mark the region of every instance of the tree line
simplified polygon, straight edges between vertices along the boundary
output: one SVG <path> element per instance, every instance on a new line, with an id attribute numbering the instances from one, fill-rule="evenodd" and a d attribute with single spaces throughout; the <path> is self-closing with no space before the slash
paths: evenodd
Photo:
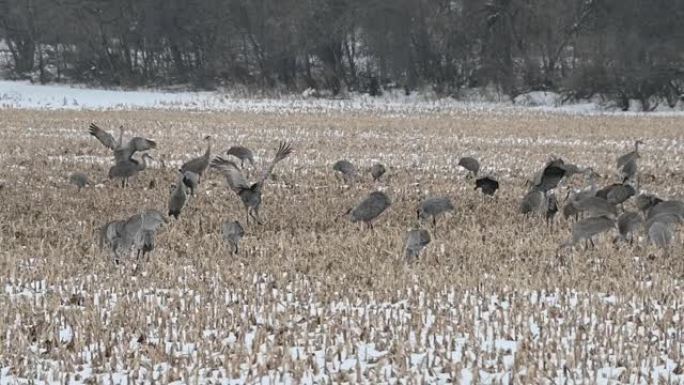
<path id="1" fill-rule="evenodd" d="M 639 100 L 646 111 L 662 101 L 674 106 L 684 91 L 684 0 L 247 0 L 0 0 L 0 36 L 10 53 L 8 73 L 17 78 L 34 76 L 42 82 L 72 81 L 128 87 L 186 85 L 202 89 L 241 85 L 250 89 L 295 92 L 310 89 L 333 95 L 343 92 L 366 92 L 376 96 L 386 89 L 402 89 L 407 93 L 428 87 L 441 96 L 459 97 L 467 89 L 489 86 L 510 97 L 535 90 L 559 91 L 566 99 L 582 99 L 601 94 L 610 97 L 621 107 L 628 107 L 630 98 Z"/>

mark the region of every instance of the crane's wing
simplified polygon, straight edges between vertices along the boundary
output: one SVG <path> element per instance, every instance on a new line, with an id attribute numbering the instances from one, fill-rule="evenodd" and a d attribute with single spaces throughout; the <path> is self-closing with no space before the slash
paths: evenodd
<path id="1" fill-rule="evenodd" d="M 115 160 L 118 162 L 122 160 L 131 159 L 131 158 L 135 152 L 140 152 L 145 151 L 156 148 L 156 143 L 152 140 L 144 138 L 138 137 L 134 137 L 124 146 L 120 146 L 114 150 Z"/>
<path id="2" fill-rule="evenodd" d="M 102 129 L 93 123 L 91 123 L 89 127 L 89 131 L 91 135 L 95 137 L 106 147 L 114 151 L 117 147 L 117 143 L 112 135 L 106 131 Z"/>
<path id="3" fill-rule="evenodd" d="M 156 148 L 156 142 L 152 140 L 146 138 L 138 137 L 133 137 L 129 142 L 127 146 L 133 151 L 131 152 L 146 151 Z"/>
<path id="4" fill-rule="evenodd" d="M 231 146 L 226 152 L 227 155 L 231 155 L 236 157 L 242 160 L 248 160 L 252 166 L 254 162 L 253 157 L 252 151 L 247 148 L 243 146 Z"/>
<path id="5" fill-rule="evenodd" d="M 292 153 L 291 145 L 286 142 L 280 142 L 278 150 L 274 158 L 271 162 L 263 171 L 257 183 L 257 184 L 261 185 L 268 177 L 272 171 L 275 165 L 280 161 L 284 159 Z"/>
<path id="6" fill-rule="evenodd" d="M 211 167 L 220 171 L 226 178 L 227 182 L 231 189 L 238 193 L 240 190 L 249 188 L 249 185 L 244 177 L 241 173 L 238 167 L 234 162 L 225 159 L 218 155 L 211 163 Z"/>

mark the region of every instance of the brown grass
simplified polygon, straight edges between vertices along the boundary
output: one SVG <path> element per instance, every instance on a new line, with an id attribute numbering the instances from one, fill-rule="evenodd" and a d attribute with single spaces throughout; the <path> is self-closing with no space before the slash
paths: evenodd
<path id="1" fill-rule="evenodd" d="M 326 377 L 333 380 L 383 382 L 390 378 L 439 379 L 458 377 L 461 370 L 478 374 L 480 382 L 497 372 L 517 383 L 540 383 L 563 376 L 563 366 L 574 376 L 594 383 L 597 367 L 623 367 L 627 383 L 669 361 L 681 364 L 681 338 L 669 331 L 682 327 L 681 278 L 683 271 L 681 242 L 667 258 L 643 241 L 639 247 L 615 246 L 606 238 L 593 250 L 556 253 L 557 246 L 569 236 L 569 224 L 562 219 L 548 229 L 538 217 L 526 220 L 516 213 L 525 182 L 551 153 L 598 171 L 606 184 L 613 182 L 615 157 L 630 150 L 635 138 L 645 140 L 640 167 L 642 188 L 668 198 L 682 197 L 684 143 L 679 118 L 579 117 L 561 115 L 458 112 L 449 115 L 285 114 L 161 112 L 44 112 L 0 111 L 1 166 L 0 255 L 0 307 L 0 368 L 8 368 L 19 377 L 77 375 L 85 366 L 97 373 L 116 372 L 151 380 L 153 365 L 168 363 L 155 380 L 194 382 L 195 376 L 241 377 L 249 383 L 264 375 L 282 380 Z M 160 233 L 155 251 L 139 277 L 113 265 L 95 243 L 95 229 L 110 220 L 124 218 L 150 207 L 166 212 L 168 190 L 180 162 L 203 152 L 203 136 L 213 134 L 218 151 L 238 143 L 254 149 L 260 164 L 272 155 L 280 139 L 292 140 L 296 153 L 276 167 L 277 181 L 266 185 L 262 210 L 265 225 L 247 227 L 240 254 L 234 257 L 220 239 L 220 223 L 227 219 L 245 220 L 242 205 L 215 171 L 208 175 L 178 221 L 173 221 Z M 84 171 L 94 180 L 105 180 L 111 160 L 108 151 L 86 132 L 92 120 L 111 130 L 123 123 L 134 134 L 155 138 L 159 148 L 151 153 L 160 161 L 122 190 L 110 181 L 79 193 L 67 182 L 70 172 Z M 442 218 L 420 262 L 407 268 L 401 261 L 404 234 L 415 222 L 415 206 L 426 195 L 449 195 L 457 207 L 453 215 Z M 376 188 L 384 188 L 394 203 L 370 232 L 337 216 Z M 497 199 L 484 201 L 456 164 L 461 155 L 473 155 L 502 182 Z M 346 157 L 364 170 L 364 182 L 343 188 L 330 170 L 333 162 Z M 366 171 L 376 159 L 389 166 L 389 180 L 375 186 Z M 513 352 L 486 343 L 498 339 L 516 342 L 514 364 L 504 362 Z M 371 342 L 384 356 L 366 360 L 357 346 Z M 60 342 L 59 331 L 69 325 L 74 337 Z M 345 357 L 359 361 L 348 370 L 339 369 Z M 303 357 L 290 356 L 289 347 L 304 348 Z M 427 353 L 422 363 L 409 361 L 413 353 Z M 108 375 L 78 375 L 107 383 Z M 540 326 L 540 336 L 529 329 L 530 318 Z M 455 360 L 451 351 L 470 352 Z M 181 354 L 190 342 L 195 353 Z M 396 373 L 389 375 L 381 368 L 390 366 Z M 153 178 L 157 188 L 146 189 Z M 676 377 L 674 366 L 666 371 Z M 582 185 L 579 177 L 570 184 Z"/>

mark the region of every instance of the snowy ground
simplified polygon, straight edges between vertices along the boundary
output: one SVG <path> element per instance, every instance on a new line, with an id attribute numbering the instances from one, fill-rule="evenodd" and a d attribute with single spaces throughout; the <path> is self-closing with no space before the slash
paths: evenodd
<path id="1" fill-rule="evenodd" d="M 446 98 L 425 97 L 414 94 L 406 96 L 401 93 L 389 93 L 384 97 L 374 98 L 364 95 L 357 95 L 341 99 L 328 99 L 299 96 L 290 96 L 279 98 L 254 98 L 234 97 L 227 93 L 211 92 L 125 91 L 92 89 L 83 87 L 60 85 L 36 85 L 26 81 L 0 81 L 0 108 L 51 109 L 165 109 L 210 110 L 254 112 L 276 112 L 280 113 L 365 111 L 399 113 L 445 112 L 467 109 L 497 113 L 519 110 L 579 114 L 625 114 L 612 107 L 589 101 L 575 104 L 561 104 L 558 94 L 539 92 L 534 92 L 516 97 L 515 103 L 464 102 Z M 650 115 L 684 115 L 684 109 L 681 104 L 674 109 L 662 107 Z M 640 114 L 636 110 L 626 114 Z"/>

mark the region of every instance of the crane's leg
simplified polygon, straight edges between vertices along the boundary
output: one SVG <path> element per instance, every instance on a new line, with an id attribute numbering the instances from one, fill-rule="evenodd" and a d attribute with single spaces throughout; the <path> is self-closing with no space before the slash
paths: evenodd
<path id="1" fill-rule="evenodd" d="M 592 238 L 590 236 L 589 241 L 592 247 L 592 249 L 595 249 L 595 245 Z"/>
<path id="2" fill-rule="evenodd" d="M 249 225 L 250 212 L 250 208 L 247 206 L 245 206 L 246 210 L 246 224 Z"/>
<path id="3" fill-rule="evenodd" d="M 239 252 L 238 243 L 236 243 L 238 242 L 234 243 L 234 254 L 238 254 Z"/>

